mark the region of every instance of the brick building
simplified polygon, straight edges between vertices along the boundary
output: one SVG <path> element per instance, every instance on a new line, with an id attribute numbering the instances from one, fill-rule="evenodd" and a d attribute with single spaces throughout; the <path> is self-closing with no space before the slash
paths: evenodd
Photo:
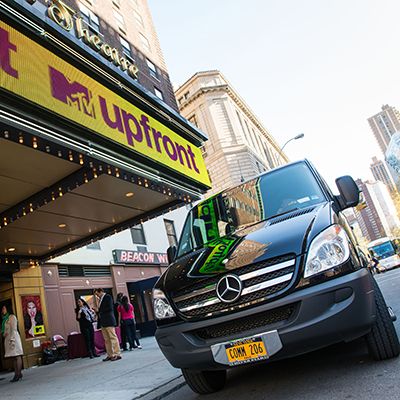
<path id="1" fill-rule="evenodd" d="M 62 2 L 76 12 L 76 16 L 84 19 L 84 25 L 90 32 L 99 36 L 113 48 L 118 49 L 123 56 L 136 65 L 138 69 L 137 82 L 146 89 L 161 99 L 173 109 L 177 111 L 177 105 L 155 28 L 152 19 L 147 0 L 63 0 Z M 48 9 L 48 0 L 38 0 L 35 6 L 44 10 Z M 110 62 L 110 68 L 114 63 Z"/>

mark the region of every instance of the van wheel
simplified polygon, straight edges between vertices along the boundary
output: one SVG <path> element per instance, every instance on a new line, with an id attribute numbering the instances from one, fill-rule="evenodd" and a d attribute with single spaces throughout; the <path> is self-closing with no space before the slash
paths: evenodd
<path id="1" fill-rule="evenodd" d="M 204 371 L 198 371 L 187 369 L 181 369 L 186 382 L 191 389 L 195 392 L 199 394 L 208 394 L 213 393 L 220 390 L 225 386 L 226 380 L 226 370 Z"/>
<path id="2" fill-rule="evenodd" d="M 383 360 L 393 358 L 398 356 L 400 352 L 400 346 L 398 337 L 389 311 L 381 291 L 374 278 L 373 281 L 375 295 L 376 313 L 376 320 L 369 334 L 365 337 L 368 345 L 369 353 L 374 360 Z"/>

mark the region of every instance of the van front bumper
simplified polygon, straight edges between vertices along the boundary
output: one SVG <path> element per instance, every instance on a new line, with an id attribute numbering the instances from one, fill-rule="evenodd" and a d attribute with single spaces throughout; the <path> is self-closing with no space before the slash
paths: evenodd
<path id="1" fill-rule="evenodd" d="M 212 345 L 255 335 L 272 330 L 277 330 L 283 347 L 267 361 L 272 361 L 305 353 L 336 343 L 350 341 L 368 333 L 375 320 L 375 306 L 372 276 L 366 268 L 334 279 L 323 283 L 296 291 L 282 298 L 272 302 L 221 317 L 195 322 L 184 322 L 173 325 L 157 328 L 156 337 L 160 348 L 167 359 L 175 368 L 187 368 L 203 370 L 228 368 L 215 361 L 211 349 Z M 247 319 L 252 315 L 270 311 L 274 309 L 291 305 L 295 305 L 295 310 L 290 318 L 283 323 L 262 326 L 252 329 L 249 324 L 250 329 L 236 334 L 215 338 L 201 338 L 196 333 L 213 326 L 224 324 L 243 318 Z"/>

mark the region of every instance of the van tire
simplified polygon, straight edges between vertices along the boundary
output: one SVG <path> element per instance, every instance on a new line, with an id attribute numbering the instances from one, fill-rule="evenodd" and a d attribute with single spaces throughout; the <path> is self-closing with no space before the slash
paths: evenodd
<path id="1" fill-rule="evenodd" d="M 385 360 L 399 356 L 400 352 L 400 343 L 389 311 L 381 291 L 374 278 L 373 283 L 375 295 L 376 313 L 376 321 L 372 327 L 371 332 L 366 335 L 366 339 L 370 356 L 376 360 Z"/>
<path id="2" fill-rule="evenodd" d="M 226 370 L 203 371 L 199 371 L 187 369 L 182 369 L 182 373 L 188 386 L 195 392 L 199 394 L 208 394 L 216 392 L 220 390 L 225 386 L 226 380 Z"/>

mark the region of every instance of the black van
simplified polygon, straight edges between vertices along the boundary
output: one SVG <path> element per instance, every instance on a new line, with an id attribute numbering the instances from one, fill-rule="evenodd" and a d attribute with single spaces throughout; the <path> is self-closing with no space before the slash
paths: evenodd
<path id="1" fill-rule="evenodd" d="M 226 382 L 226 369 L 244 364 L 271 361 L 294 356 L 336 343 L 365 337 L 371 356 L 378 361 L 399 356 L 399 341 L 387 306 L 379 288 L 367 267 L 367 259 L 360 249 L 342 211 L 359 203 L 359 189 L 350 176 L 339 177 L 336 182 L 340 195 L 336 197 L 307 159 L 280 167 L 201 202 L 189 212 L 178 247 L 169 249 L 170 266 L 157 282 L 153 291 L 154 310 L 157 323 L 156 338 L 163 353 L 174 367 L 181 368 L 186 381 L 195 392 L 203 394 L 220 390 Z"/>

